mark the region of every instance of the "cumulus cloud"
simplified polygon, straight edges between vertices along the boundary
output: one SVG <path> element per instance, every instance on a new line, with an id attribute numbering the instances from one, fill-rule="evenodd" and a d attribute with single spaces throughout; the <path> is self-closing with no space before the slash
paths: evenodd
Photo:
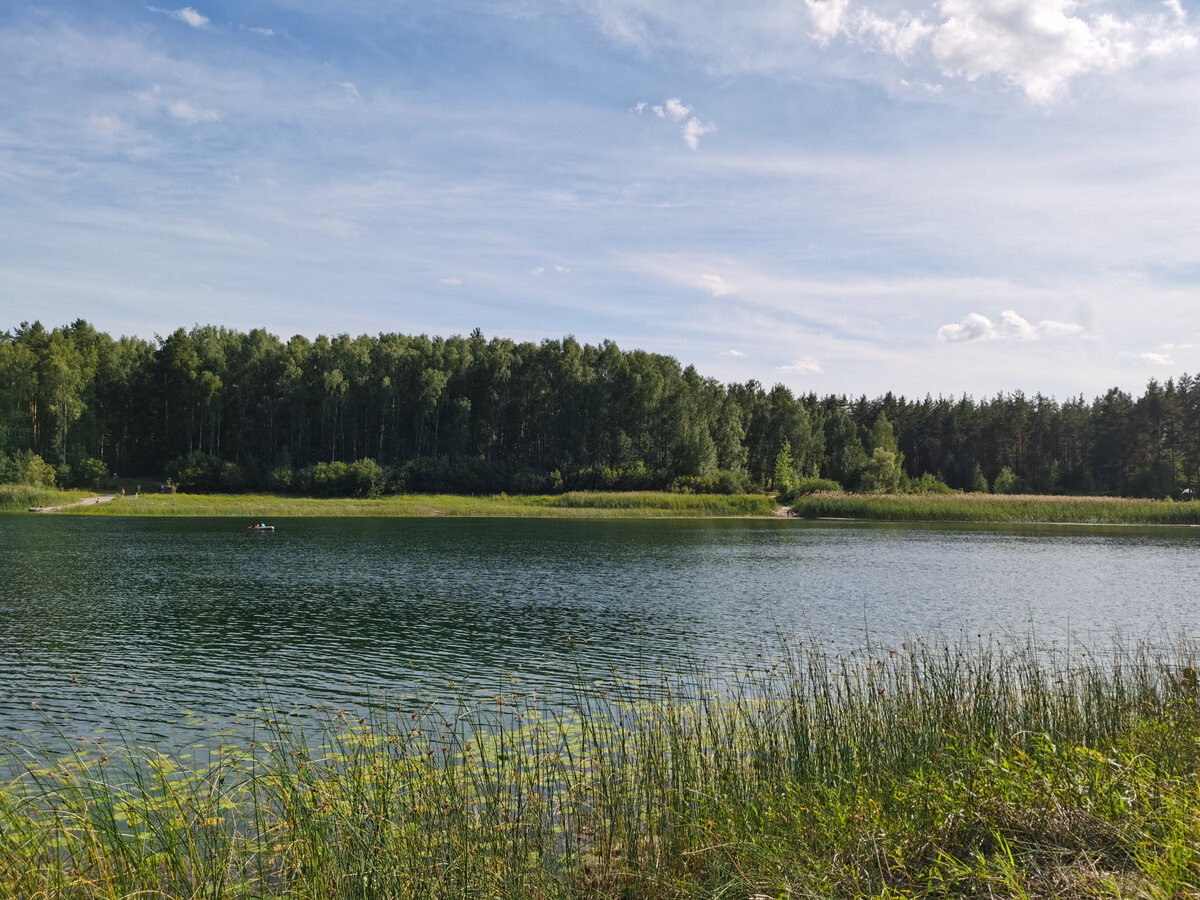
<path id="1" fill-rule="evenodd" d="M 793 363 L 777 367 L 777 371 L 789 374 L 820 374 L 823 370 L 821 364 L 817 359 L 810 357 L 804 357 L 793 362 Z"/>
<path id="2" fill-rule="evenodd" d="M 186 7 L 175 10 L 171 10 L 148 6 L 149 11 L 170 16 L 194 28 L 201 29 L 206 28 L 211 21 L 192 7 Z"/>
<path id="3" fill-rule="evenodd" d="M 954 343 L 1001 340 L 1031 341 L 1055 337 L 1081 336 L 1084 332 L 1083 327 L 1077 324 L 1048 320 L 1043 320 L 1035 324 L 1028 321 L 1012 310 L 1006 310 L 1001 313 L 998 323 L 994 323 L 987 317 L 977 313 L 970 313 L 959 322 L 943 325 L 937 332 L 937 340 Z"/>
<path id="4" fill-rule="evenodd" d="M 555 272 L 562 274 L 568 274 L 571 270 L 569 266 L 559 265 L 555 265 Z"/>
<path id="5" fill-rule="evenodd" d="M 452 276 L 439 279 L 439 283 L 451 286 L 459 286 L 463 283 L 461 279 L 455 276 Z"/>
<path id="6" fill-rule="evenodd" d="M 711 123 L 702 123 L 693 116 L 685 124 L 683 128 L 683 136 L 685 141 L 692 150 L 697 150 L 700 137 L 715 130 L 715 125 Z"/>
<path id="7" fill-rule="evenodd" d="M 739 350 L 735 349 L 730 349 L 728 350 L 720 351 L 719 355 L 729 357 L 734 357 L 738 358 L 743 357 L 747 354 Z"/>
<path id="8" fill-rule="evenodd" d="M 178 100 L 167 104 L 166 108 L 169 114 L 174 118 L 190 125 L 208 121 L 219 121 L 220 115 L 215 111 L 196 107 L 186 100 Z"/>
<path id="9" fill-rule="evenodd" d="M 545 271 L 545 267 L 541 266 L 537 266 L 529 270 L 529 274 L 536 276 L 542 275 Z"/>
<path id="10" fill-rule="evenodd" d="M 691 114 L 692 108 L 688 106 L 678 96 L 666 100 L 663 104 L 650 106 L 644 101 L 638 103 L 631 109 L 640 115 L 648 108 L 659 118 L 681 124 L 681 134 L 686 144 L 693 150 L 697 150 L 700 138 L 716 129 L 715 124 L 711 122 L 705 123 Z"/>
<path id="11" fill-rule="evenodd" d="M 688 117 L 691 111 L 691 108 L 683 104 L 679 98 L 669 98 L 664 105 L 666 116 L 675 121 L 680 121 Z"/>
<path id="12" fill-rule="evenodd" d="M 933 21 L 905 12 L 891 18 L 865 8 L 850 10 L 847 0 L 806 0 L 815 40 L 824 46 L 839 35 L 907 61 L 917 50 L 927 50 L 944 75 L 973 81 L 990 75 L 1020 87 L 1031 100 L 1044 105 L 1064 95 L 1071 79 L 1087 72 L 1125 67 L 1149 56 L 1160 56 L 1196 48 L 1198 38 L 1186 25 L 1186 15 L 1178 0 L 1165 0 L 1166 12 L 1146 13 L 1126 18 L 1102 9 L 1100 3 L 1081 4 L 1078 0 L 938 0 L 930 12 Z"/>

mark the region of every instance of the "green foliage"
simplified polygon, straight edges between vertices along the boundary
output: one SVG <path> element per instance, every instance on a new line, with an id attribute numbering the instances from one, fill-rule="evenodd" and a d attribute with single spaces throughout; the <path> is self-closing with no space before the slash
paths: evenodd
<path id="1" fill-rule="evenodd" d="M 955 492 L 945 482 L 938 477 L 929 473 L 925 473 L 918 479 L 911 480 L 907 488 L 908 493 L 925 494 L 931 493 L 940 494 L 950 494 Z"/>
<path id="2" fill-rule="evenodd" d="M 92 489 L 98 488 L 103 480 L 108 474 L 108 468 L 104 461 L 94 458 L 88 458 L 83 460 L 74 467 L 72 475 L 72 482 L 75 486 Z"/>
<path id="3" fill-rule="evenodd" d="M 790 440 L 785 439 L 776 456 L 772 476 L 772 485 L 779 494 L 789 494 L 797 478 L 795 463 L 792 456 Z"/>
<path id="4" fill-rule="evenodd" d="M 815 477 L 798 478 L 793 484 L 790 491 L 777 495 L 776 500 L 781 505 L 791 505 L 800 497 L 816 493 L 823 493 L 827 492 L 838 493 L 844 492 L 842 485 L 832 479 Z"/>
<path id="5" fill-rule="evenodd" d="M 11 456 L 0 454 L 0 483 L 29 485 L 49 488 L 54 487 L 57 481 L 56 470 L 38 455 L 28 450 L 19 450 Z"/>
<path id="6" fill-rule="evenodd" d="M 744 472 L 721 471 L 709 476 L 682 476 L 673 480 L 669 488 L 671 492 L 702 494 L 734 494 L 747 493 L 751 488 L 749 476 Z"/>
<path id="7" fill-rule="evenodd" d="M 1020 480 L 1008 466 L 1003 467 L 994 480 L 992 488 L 993 492 L 997 494 L 1014 494 L 1023 493 L 1023 486 Z"/>
<path id="8" fill-rule="evenodd" d="M 985 473 L 1011 472 L 1024 492 L 1164 497 L 1200 481 L 1200 379 L 1186 375 L 1162 384 L 1151 380 L 1140 398 L 1114 388 L 1092 401 L 1003 393 L 987 399 L 794 395 L 785 385 L 722 384 L 667 356 L 571 339 L 519 342 L 475 334 L 447 338 L 405 335 L 296 337 L 284 342 L 260 329 L 245 333 L 205 324 L 150 341 L 109 337 L 82 320 L 53 329 L 29 322 L 0 335 L 0 454 L 29 453 L 59 468 L 58 483 L 77 482 L 80 460 L 104 459 L 113 470 L 158 479 L 172 466 L 197 490 L 251 489 L 300 490 L 300 471 L 330 460 L 373 460 L 396 481 L 380 488 L 376 472 L 354 478 L 309 472 L 322 491 L 344 481 L 350 493 L 393 489 L 534 492 L 587 489 L 663 489 L 679 478 L 709 478 L 721 472 L 746 473 L 752 483 L 786 491 L 790 481 L 776 465 L 786 444 L 794 477 L 822 474 L 855 491 L 886 492 L 933 473 L 955 490 L 981 491 Z M 234 468 L 189 458 L 197 452 Z"/>
<path id="9" fill-rule="evenodd" d="M 183 456 L 179 457 L 167 464 L 166 471 L 169 479 L 179 491 L 195 493 L 235 492 L 244 489 L 247 485 L 246 473 L 242 467 L 200 451 L 193 451 Z"/>

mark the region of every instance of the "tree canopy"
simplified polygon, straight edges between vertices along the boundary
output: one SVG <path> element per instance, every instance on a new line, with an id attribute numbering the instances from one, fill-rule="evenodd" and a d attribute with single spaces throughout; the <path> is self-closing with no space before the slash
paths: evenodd
<path id="1" fill-rule="evenodd" d="M 0 479 L 47 476 L 32 458 L 46 461 L 60 483 L 93 484 L 101 471 L 172 475 L 182 486 L 200 491 L 263 488 L 321 493 L 371 493 L 383 490 L 550 491 L 574 488 L 763 488 L 820 475 L 852 489 L 885 490 L 936 482 L 971 491 L 1001 481 L 1000 490 L 1166 496 L 1196 483 L 1200 465 L 1200 381 L 1187 375 L 1161 383 L 1151 380 L 1140 398 L 1114 388 L 1091 401 L 1009 393 L 979 400 L 966 396 L 916 399 L 797 395 L 783 385 L 723 384 L 668 356 L 562 339 L 520 343 L 479 333 L 448 338 L 395 334 L 280 339 L 260 328 L 246 333 L 212 325 L 181 329 L 152 341 L 106 335 L 82 320 L 49 331 L 37 321 L 0 334 Z"/>

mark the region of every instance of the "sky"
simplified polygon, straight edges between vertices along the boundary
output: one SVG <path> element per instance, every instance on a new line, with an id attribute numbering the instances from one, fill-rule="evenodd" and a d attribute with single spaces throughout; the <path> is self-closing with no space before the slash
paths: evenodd
<path id="1" fill-rule="evenodd" d="M 103 331 L 151 338 L 200 323 L 292 334 L 483 334 L 533 341 L 567 336 L 671 355 L 707 376 L 823 394 L 988 395 L 1019 390 L 1065 398 L 1200 372 L 1200 11 L 1188 0 L 489 0 L 274 0 L 155 6 L 118 0 L 8 1 L 0 5 L 0 331 L 37 319 L 52 327 L 84 318 Z"/>

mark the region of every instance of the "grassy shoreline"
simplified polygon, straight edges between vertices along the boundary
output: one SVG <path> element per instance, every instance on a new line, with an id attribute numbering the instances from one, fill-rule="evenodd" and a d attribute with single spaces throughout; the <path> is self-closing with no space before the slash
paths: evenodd
<path id="1" fill-rule="evenodd" d="M 382 517 L 520 517 L 587 518 L 770 517 L 775 505 L 767 495 L 718 495 L 659 492 L 582 492 L 557 495 L 398 495 L 379 498 L 313 498 L 258 494 L 230 495 L 143 494 L 136 500 L 131 496 L 108 503 L 67 508 L 53 514 L 115 516 L 197 516 L 246 518 L 347 516 Z M 868 495 L 837 493 L 819 493 L 798 498 L 791 509 L 794 516 L 809 519 L 829 518 L 890 522 L 1147 525 L 1200 525 L 1200 504 L 1142 499 L 1030 495 L 950 494 L 914 494 Z M 33 506 L 59 506 L 96 495 L 80 491 L 61 492 L 47 489 L 7 485 L 0 486 L 0 512 L 22 512 Z"/>
<path id="2" fill-rule="evenodd" d="M 793 515 L 804 518 L 840 518 L 876 521 L 912 522 L 976 522 L 981 523 L 1064 524 L 1200 525 L 1200 503 L 1124 498 L 1040 495 L 946 494 L 894 494 L 872 495 L 840 493 L 819 493 L 798 498 L 792 508 Z"/>
<path id="3" fill-rule="evenodd" d="M 57 754 L 11 742 L 0 757 L 18 776 L 0 782 L 0 894 L 53 898 L 326 898 L 480 896 L 503 898 L 879 897 L 1183 897 L 1200 891 L 1200 730 L 1194 650 L 1113 649 L 1056 659 L 1023 647 L 918 645 L 886 652 L 835 657 L 801 648 L 716 678 L 697 670 L 586 682 L 552 703 L 534 692 L 440 703 L 384 697 L 367 711 L 329 711 L 314 734 L 267 713 L 239 743 L 226 736 L 205 755 L 173 757 L 143 746 L 81 748 Z"/>

